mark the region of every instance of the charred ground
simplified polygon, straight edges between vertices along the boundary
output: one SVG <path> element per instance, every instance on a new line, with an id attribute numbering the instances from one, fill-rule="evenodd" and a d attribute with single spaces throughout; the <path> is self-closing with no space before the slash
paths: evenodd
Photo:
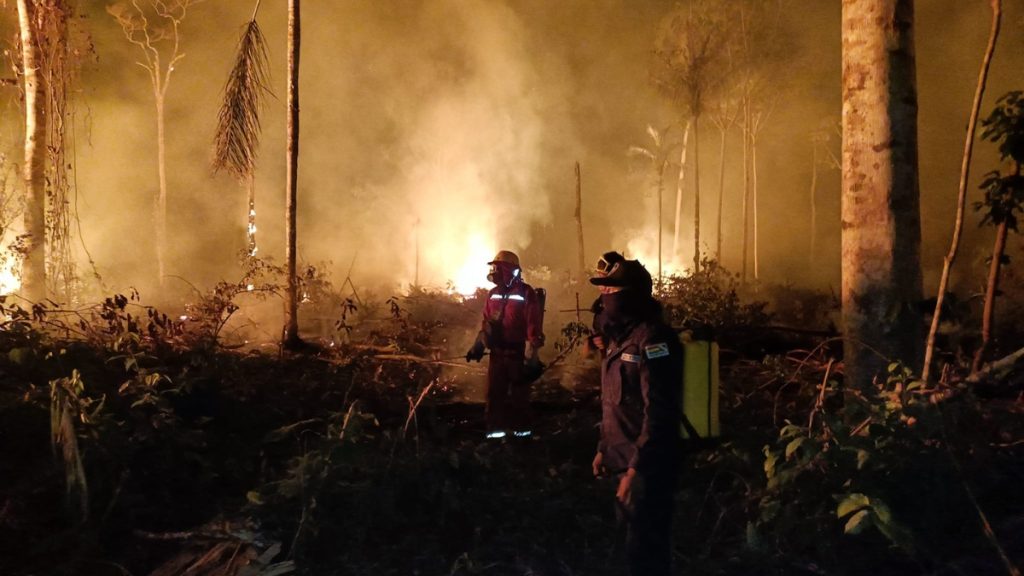
<path id="1" fill-rule="evenodd" d="M 302 353 L 234 342 L 225 329 L 247 287 L 222 284 L 178 315 L 166 316 L 128 294 L 74 312 L 54 307 L 22 310 L 8 301 L 0 341 L 0 534 L 4 574 L 619 574 L 610 486 L 589 474 L 600 411 L 596 362 L 578 355 L 587 320 L 549 314 L 549 360 L 562 356 L 535 387 L 536 435 L 527 441 L 484 442 L 481 407 L 472 390 L 482 368 L 454 361 L 477 322 L 481 300 L 420 291 L 387 300 L 343 297 L 324 280 L 304 311 L 337 320 L 312 326 Z M 675 552 L 677 566 L 693 574 L 1001 574 L 1024 558 L 1021 369 L 1015 366 L 970 383 L 952 351 L 942 384 L 926 389 L 897 363 L 868 390 L 844 387 L 839 342 L 830 335 L 831 297 L 785 287 L 743 288 L 729 272 L 707 262 L 701 275 L 671 280 L 661 294 L 674 325 L 712 324 L 723 347 L 721 400 L 724 437 L 685 456 L 677 500 Z M 552 294 L 552 302 L 572 301 L 576 286 L 567 282 Z"/>

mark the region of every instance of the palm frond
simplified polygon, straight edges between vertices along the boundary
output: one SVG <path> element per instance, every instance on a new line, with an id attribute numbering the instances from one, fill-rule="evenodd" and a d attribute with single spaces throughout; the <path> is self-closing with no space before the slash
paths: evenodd
<path id="1" fill-rule="evenodd" d="M 51 426 L 51 445 L 56 457 L 59 450 L 59 458 L 64 464 L 66 492 L 69 504 L 77 501 L 81 521 L 88 519 L 89 508 L 89 490 L 83 462 L 77 439 L 77 430 L 75 424 L 76 400 L 73 389 L 76 385 L 81 386 L 81 380 L 78 371 L 74 370 L 72 376 L 51 381 L 51 404 L 50 408 Z"/>
<path id="2" fill-rule="evenodd" d="M 627 151 L 627 156 L 642 156 L 651 160 L 656 160 L 656 154 L 649 150 L 648 149 L 633 145 L 629 147 Z"/>
<path id="3" fill-rule="evenodd" d="M 253 173 L 258 147 L 261 127 L 259 114 L 262 108 L 264 92 L 268 92 L 268 55 L 265 39 L 255 19 L 248 23 L 239 43 L 236 59 L 224 89 L 224 99 L 219 113 L 214 145 L 213 170 L 226 170 L 240 179 L 246 178 Z"/>

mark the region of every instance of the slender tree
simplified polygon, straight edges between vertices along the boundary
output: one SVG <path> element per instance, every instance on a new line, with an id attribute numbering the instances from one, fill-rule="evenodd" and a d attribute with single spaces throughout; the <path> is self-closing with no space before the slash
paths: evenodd
<path id="1" fill-rule="evenodd" d="M 38 29 L 38 19 L 41 8 L 36 0 L 18 0 L 18 7 L 25 95 L 26 125 L 24 152 L 25 207 L 23 215 L 25 232 L 24 257 L 22 268 L 22 295 L 33 303 L 46 297 L 45 233 L 45 177 L 46 161 L 45 76 L 42 72 L 42 58 L 39 52 Z"/>
<path id="2" fill-rule="evenodd" d="M 817 247 L 819 232 L 818 219 L 818 183 L 819 169 L 824 166 L 831 170 L 841 170 L 841 162 L 834 152 L 831 146 L 833 135 L 837 135 L 841 140 L 841 127 L 832 119 L 828 119 L 822 123 L 821 127 L 811 133 L 810 138 L 812 150 L 812 175 L 809 198 L 810 202 L 810 223 L 811 233 L 808 263 L 813 264 L 817 262 Z"/>
<path id="3" fill-rule="evenodd" d="M 917 104 L 913 0 L 842 0 L 843 115 L 842 278 L 842 311 L 844 331 L 844 361 L 846 378 L 855 386 L 867 386 L 892 358 L 915 364 L 920 360 L 921 329 L 917 305 L 921 298 L 919 193 L 917 138 Z"/>
<path id="4" fill-rule="evenodd" d="M 990 262 L 985 294 L 982 323 L 982 344 L 976 352 L 971 371 L 979 371 L 991 344 L 995 303 L 998 291 L 1001 268 L 1008 260 L 1005 254 L 1006 242 L 1010 231 L 1018 232 L 1018 216 L 1024 209 L 1024 176 L 1021 171 L 1024 160 L 1024 92 L 1015 91 L 1002 96 L 992 113 L 984 122 L 983 138 L 999 144 L 1001 159 L 1011 165 L 1010 173 L 1005 175 L 997 171 L 988 172 L 981 186 L 985 191 L 985 200 L 975 203 L 975 210 L 985 211 L 981 225 L 991 224 L 996 227 L 996 234 Z"/>
<path id="5" fill-rule="evenodd" d="M 582 190 L 581 169 L 578 160 L 575 164 L 575 207 L 574 218 L 576 222 L 578 246 L 578 269 L 582 274 L 586 271 L 583 227 L 582 216 Z"/>
<path id="6" fill-rule="evenodd" d="M 750 181 L 752 197 L 753 221 L 753 268 L 755 281 L 759 280 L 759 253 L 759 230 L 758 173 L 757 152 L 758 138 L 774 109 L 775 99 L 773 93 L 770 98 L 760 101 L 751 113 L 751 118 L 748 124 L 750 153 Z"/>
<path id="7" fill-rule="evenodd" d="M 286 348 L 295 349 L 302 343 L 298 333 L 298 283 L 296 258 L 297 254 L 297 193 L 299 146 L 299 73 L 301 37 L 300 0 L 288 0 L 288 56 L 287 115 L 286 206 L 286 258 L 287 286 L 285 304 L 285 322 L 282 345 Z"/>
<path id="8" fill-rule="evenodd" d="M 942 306 L 948 287 L 951 270 L 957 256 L 963 224 L 963 218 L 966 202 L 967 186 L 976 128 L 992 58 L 997 42 L 1001 25 L 1002 5 L 1001 0 L 990 0 L 992 16 L 988 43 L 982 61 L 967 129 L 961 167 L 956 214 L 950 248 L 945 257 L 936 298 L 936 303 L 926 341 L 922 373 L 922 380 L 928 383 L 931 373 L 931 367 L 936 337 L 941 317 Z"/>
<path id="9" fill-rule="evenodd" d="M 686 176 L 686 172 L 688 165 L 687 158 L 687 154 L 692 125 L 692 119 L 686 121 L 683 131 L 683 135 L 681 141 L 681 145 L 679 165 L 676 190 L 672 252 L 672 262 L 678 262 L 679 242 L 682 218 L 682 208 Z"/>
<path id="10" fill-rule="evenodd" d="M 681 106 L 688 118 L 687 131 L 691 125 L 693 130 L 694 218 L 694 271 L 699 270 L 701 221 L 700 198 L 700 121 L 716 91 L 724 79 L 726 69 L 723 57 L 729 25 L 717 3 L 696 0 L 669 17 L 667 25 L 659 39 L 656 55 L 658 64 L 654 75 L 655 83 L 664 94 Z M 685 149 L 684 145 L 677 196 L 677 219 L 673 247 L 673 258 L 678 258 L 679 215 L 685 174 Z"/>
<path id="11" fill-rule="evenodd" d="M 738 120 L 739 108 L 734 106 L 730 106 L 723 99 L 716 107 L 714 113 L 710 115 L 712 122 L 718 130 L 720 138 L 719 145 L 719 164 L 717 210 L 716 243 L 715 258 L 720 264 L 722 260 L 722 236 L 724 204 L 727 140 L 728 134 Z"/>
<path id="12" fill-rule="evenodd" d="M 741 281 L 746 282 L 749 265 L 751 210 L 754 210 L 753 227 L 757 227 L 757 203 L 756 199 L 757 175 L 757 137 L 766 124 L 779 96 L 780 78 L 787 73 L 788 67 L 784 65 L 792 51 L 788 46 L 782 18 L 785 7 L 784 0 L 736 0 L 728 4 L 732 11 L 729 21 L 733 28 L 727 51 L 730 57 L 733 88 L 740 102 L 740 128 L 743 135 L 743 157 L 742 242 Z M 753 235 L 755 278 L 758 273 L 757 250 L 758 236 L 756 231 Z"/>
<path id="13" fill-rule="evenodd" d="M 657 206 L 657 235 L 658 283 L 662 283 L 663 277 L 663 198 L 665 173 L 670 163 L 669 157 L 675 145 L 668 140 L 669 126 L 659 130 L 648 124 L 647 132 L 652 142 L 649 147 L 631 146 L 628 151 L 628 156 L 641 157 L 649 161 L 654 175 L 654 184 L 656 192 Z"/>
<path id="14" fill-rule="evenodd" d="M 256 19 L 261 2 L 257 0 L 252 17 L 246 26 L 240 39 L 234 65 L 226 83 L 215 136 L 213 166 L 215 171 L 226 170 L 235 176 L 246 189 L 247 194 L 246 213 L 246 242 L 248 256 L 255 256 L 257 252 L 254 173 L 261 128 L 260 115 L 263 105 L 263 96 L 268 90 L 268 55 L 265 39 Z"/>
<path id="15" fill-rule="evenodd" d="M 817 197 L 819 156 L 818 152 L 821 145 L 821 138 L 818 133 L 814 133 L 811 138 L 812 156 L 812 163 L 811 161 L 812 172 L 810 190 L 810 225 L 811 230 L 808 257 L 809 264 L 813 265 L 816 260 L 816 248 L 818 231 L 817 228 Z"/>
<path id="16" fill-rule="evenodd" d="M 121 2 L 107 7 L 107 11 L 120 25 L 129 42 L 139 47 L 144 59 L 138 64 L 147 71 L 154 99 L 157 128 L 157 152 L 159 189 L 155 205 L 155 227 L 158 280 L 163 285 L 166 270 L 167 234 L 167 209 L 168 195 L 166 153 L 166 98 L 172 75 L 177 65 L 186 56 L 181 50 L 181 27 L 191 7 L 203 0 L 148 0 L 146 8 L 140 4 L 140 0 L 131 0 L 131 2 Z M 156 18 L 152 23 L 149 18 Z"/>

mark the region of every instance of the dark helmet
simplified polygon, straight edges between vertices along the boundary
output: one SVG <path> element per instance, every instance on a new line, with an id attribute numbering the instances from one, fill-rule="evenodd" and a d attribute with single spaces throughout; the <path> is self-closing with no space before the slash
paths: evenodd
<path id="1" fill-rule="evenodd" d="M 625 259 L 623 255 L 616 251 L 610 251 L 603 254 L 596 263 L 595 269 L 596 273 L 607 275 L 615 264 L 625 261 Z"/>
<path id="2" fill-rule="evenodd" d="M 640 291 L 650 295 L 653 287 L 652 277 L 643 265 L 638 260 L 624 260 L 613 265 L 608 272 L 590 279 L 591 284 L 602 286 L 609 286 Z"/>

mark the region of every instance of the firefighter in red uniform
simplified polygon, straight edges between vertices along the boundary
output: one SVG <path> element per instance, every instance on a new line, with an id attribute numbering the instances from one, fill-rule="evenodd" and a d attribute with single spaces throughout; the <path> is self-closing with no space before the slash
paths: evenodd
<path id="1" fill-rule="evenodd" d="M 502 249 L 489 264 L 492 268 L 487 279 L 497 285 L 489 293 L 484 307 L 482 327 L 474 344 L 466 355 L 467 361 L 481 361 L 486 348 L 490 350 L 490 360 L 488 368 L 485 412 L 488 438 L 502 438 L 509 432 L 518 437 L 530 436 L 529 411 L 530 374 L 539 374 L 538 351 L 545 341 L 542 329 L 542 307 L 535 289 L 523 281 L 518 255 Z"/>

